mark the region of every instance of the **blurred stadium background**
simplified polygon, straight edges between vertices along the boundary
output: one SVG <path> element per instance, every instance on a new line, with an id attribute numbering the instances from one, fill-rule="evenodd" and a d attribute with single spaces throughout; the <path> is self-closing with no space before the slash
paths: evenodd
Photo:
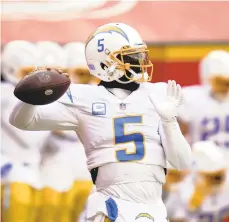
<path id="1" fill-rule="evenodd" d="M 2 33 L 1 37 L 3 46 L 8 42 L 14 40 L 26 40 L 34 42 L 45 40 L 50 40 L 62 44 L 73 41 L 85 41 L 90 33 L 99 25 L 116 21 L 126 23 L 136 28 L 141 34 L 150 47 L 150 56 L 155 65 L 154 77 L 153 81 L 164 81 L 168 79 L 174 79 L 183 85 L 190 85 L 199 83 L 198 74 L 198 61 L 210 51 L 216 49 L 220 49 L 229 50 L 229 31 L 228 27 L 229 13 L 228 14 L 229 2 L 155 2 L 131 0 L 109 1 L 101 0 L 91 1 L 49 1 L 3 1 L 2 6 Z"/>
<path id="2" fill-rule="evenodd" d="M 154 69 L 153 82 L 166 81 L 169 79 L 173 79 L 183 86 L 195 85 L 200 83 L 198 66 L 201 59 L 213 50 L 224 50 L 229 52 L 229 2 L 223 1 L 200 2 L 194 1 L 180 2 L 124 0 L 115 1 L 101 0 L 82 0 L 68 1 L 62 0 L 18 1 L 2 0 L 1 23 L 1 50 L 3 51 L 6 44 L 15 40 L 25 40 L 34 43 L 41 41 L 52 41 L 58 43 L 61 47 L 70 42 L 85 42 L 87 38 L 95 28 L 103 24 L 113 22 L 121 22 L 129 24 L 138 30 L 149 47 L 150 53 L 150 57 L 154 65 Z M 5 222 L 20 222 L 23 220 L 5 220 L 1 219 Z M 70 222 L 64 216 L 62 222 Z M 51 219 L 44 221 L 51 222 Z M 7 96 L 2 93 L 2 97 Z"/>

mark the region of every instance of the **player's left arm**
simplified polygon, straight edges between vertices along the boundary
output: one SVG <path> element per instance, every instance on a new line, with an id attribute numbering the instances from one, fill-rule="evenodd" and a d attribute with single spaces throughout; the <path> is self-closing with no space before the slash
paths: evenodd
<path id="1" fill-rule="evenodd" d="M 190 168 L 192 161 L 192 155 L 190 146 L 182 134 L 179 125 L 177 121 L 178 113 L 178 108 L 182 101 L 182 91 L 180 85 L 177 85 L 175 81 L 169 81 L 167 87 L 167 93 L 165 101 L 160 102 L 156 102 L 152 95 L 149 96 L 154 106 L 156 111 L 161 119 L 161 123 L 159 129 L 159 133 L 161 137 L 162 144 L 166 155 L 166 159 L 173 168 L 180 170 Z"/>

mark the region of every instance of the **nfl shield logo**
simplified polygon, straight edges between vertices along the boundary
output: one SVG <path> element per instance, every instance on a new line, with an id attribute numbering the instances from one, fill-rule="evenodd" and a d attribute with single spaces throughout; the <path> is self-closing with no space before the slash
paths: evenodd
<path id="1" fill-rule="evenodd" d="M 127 109 L 126 108 L 126 104 L 122 103 L 120 105 L 120 109 L 123 110 Z"/>

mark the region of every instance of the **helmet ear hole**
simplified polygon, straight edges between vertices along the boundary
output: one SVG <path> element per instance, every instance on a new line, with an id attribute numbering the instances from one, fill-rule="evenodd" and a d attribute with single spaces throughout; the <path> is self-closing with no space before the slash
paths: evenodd
<path id="1" fill-rule="evenodd" d="M 108 66 L 106 64 L 102 63 L 100 63 L 101 68 L 104 70 L 108 69 Z"/>

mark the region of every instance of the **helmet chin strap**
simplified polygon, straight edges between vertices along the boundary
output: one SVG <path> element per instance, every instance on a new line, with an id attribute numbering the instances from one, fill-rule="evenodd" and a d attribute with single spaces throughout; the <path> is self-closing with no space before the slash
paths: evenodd
<path id="1" fill-rule="evenodd" d="M 121 77 L 118 78 L 114 81 L 120 82 L 118 83 L 126 84 L 136 81 L 140 79 L 142 79 L 142 73 L 141 75 L 139 74 L 138 74 L 131 69 L 127 70 L 133 75 L 133 79 L 127 80 L 129 81 L 124 81 L 120 80 Z M 119 63 L 115 63 L 113 64 L 108 68 L 107 69 L 107 74 L 110 76 L 114 75 L 115 69 L 117 68 L 118 64 Z M 148 78 L 148 74 L 145 72 L 143 75 L 144 75 L 144 79 L 147 79 Z"/>
<path id="2" fill-rule="evenodd" d="M 128 81 L 124 81 L 126 82 L 119 80 L 121 79 L 117 79 L 116 81 L 123 84 L 127 84 L 131 82 L 137 81 L 141 79 L 142 79 L 142 78 L 142 74 L 138 74 L 131 69 L 127 70 L 133 75 L 133 79 Z M 148 74 L 145 72 L 143 75 L 144 75 L 144 79 L 147 80 L 148 78 Z"/>
<path id="3" fill-rule="evenodd" d="M 115 63 L 111 65 L 107 70 L 107 74 L 110 76 L 114 75 L 115 69 L 117 68 L 118 64 L 119 63 Z M 121 81 L 120 78 L 122 77 L 117 76 L 118 78 L 114 81 L 116 81 L 123 84 L 127 84 L 131 82 L 133 82 L 133 80 L 125 81 Z"/>

